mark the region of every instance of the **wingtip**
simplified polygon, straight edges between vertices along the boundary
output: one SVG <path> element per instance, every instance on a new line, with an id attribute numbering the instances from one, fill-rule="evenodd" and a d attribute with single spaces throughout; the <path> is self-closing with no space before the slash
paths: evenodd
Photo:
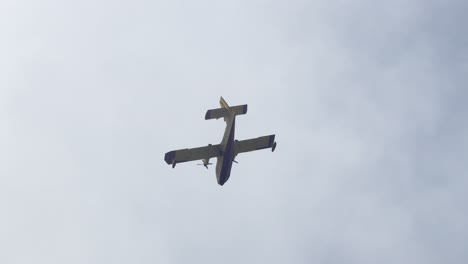
<path id="1" fill-rule="evenodd" d="M 167 164 L 170 165 L 172 164 L 175 159 L 175 157 L 176 151 L 171 151 L 166 153 L 164 158 Z"/>

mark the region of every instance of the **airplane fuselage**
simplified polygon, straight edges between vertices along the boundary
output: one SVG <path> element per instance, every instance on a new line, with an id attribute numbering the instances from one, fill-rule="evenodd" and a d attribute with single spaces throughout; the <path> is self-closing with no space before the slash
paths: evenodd
<path id="1" fill-rule="evenodd" d="M 235 157 L 234 154 L 235 120 L 235 116 L 236 115 L 232 114 L 224 118 L 226 122 L 226 127 L 224 135 L 221 143 L 223 155 L 217 156 L 216 172 L 217 180 L 218 184 L 222 186 L 229 179 L 233 162 Z"/>

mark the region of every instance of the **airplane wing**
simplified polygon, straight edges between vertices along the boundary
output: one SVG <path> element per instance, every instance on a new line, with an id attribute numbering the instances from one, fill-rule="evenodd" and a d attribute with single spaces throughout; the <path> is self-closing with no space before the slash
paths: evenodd
<path id="1" fill-rule="evenodd" d="M 173 164 L 174 167 L 176 163 L 186 162 L 196 160 L 206 159 L 222 155 L 220 145 L 207 145 L 209 146 L 187 149 L 183 149 L 171 151 L 166 153 L 164 158 L 167 164 Z"/>
<path id="2" fill-rule="evenodd" d="M 265 136 L 252 139 L 245 140 L 239 141 L 235 141 L 234 148 L 234 152 L 236 156 L 239 153 L 247 152 L 252 151 L 269 148 L 274 148 L 276 144 L 275 143 L 275 135 L 268 135 L 270 136 Z"/>

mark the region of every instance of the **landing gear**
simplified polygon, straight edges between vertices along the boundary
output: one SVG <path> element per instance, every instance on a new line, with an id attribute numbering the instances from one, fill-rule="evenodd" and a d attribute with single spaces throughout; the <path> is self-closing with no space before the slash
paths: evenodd
<path id="1" fill-rule="evenodd" d="M 272 151 L 273 153 L 275 149 L 277 144 L 275 141 L 272 146 Z"/>

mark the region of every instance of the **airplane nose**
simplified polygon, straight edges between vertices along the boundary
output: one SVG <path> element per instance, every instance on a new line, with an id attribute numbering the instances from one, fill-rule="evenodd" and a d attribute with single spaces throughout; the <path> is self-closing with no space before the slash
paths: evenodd
<path id="1" fill-rule="evenodd" d="M 223 179 L 218 179 L 218 184 L 221 186 L 223 186 L 225 182 L 226 181 L 221 180 Z"/>
<path id="2" fill-rule="evenodd" d="M 227 181 L 227 179 L 220 177 L 221 178 L 217 178 L 217 181 L 220 186 L 223 186 Z"/>

